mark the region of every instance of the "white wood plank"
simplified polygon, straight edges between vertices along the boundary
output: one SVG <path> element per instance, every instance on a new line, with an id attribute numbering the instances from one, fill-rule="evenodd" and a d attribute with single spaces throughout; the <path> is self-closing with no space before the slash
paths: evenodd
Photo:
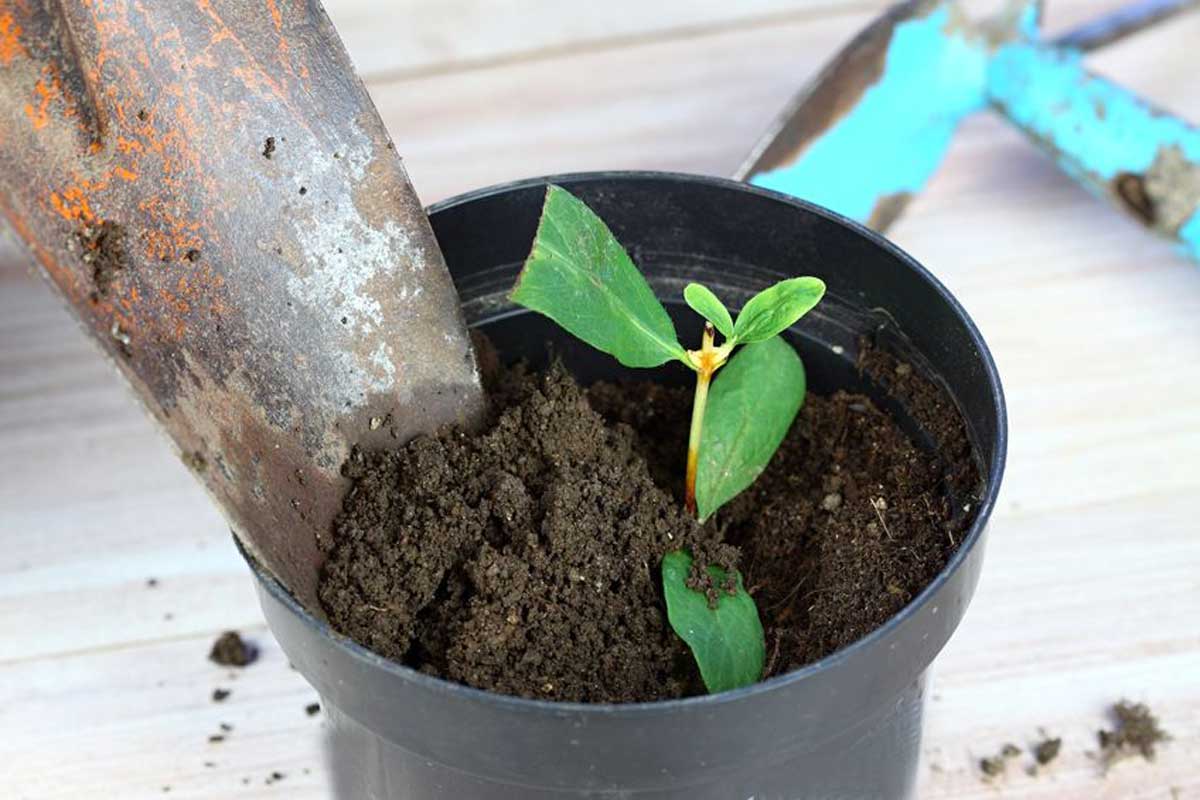
<path id="1" fill-rule="evenodd" d="M 472 188 L 531 175 L 589 169 L 663 169 L 729 175 L 789 98 L 843 42 L 872 17 L 861 12 L 811 21 L 783 22 L 764 29 L 725 31 L 697 40 L 674 40 L 613 51 L 590 51 L 545 60 L 507 64 L 484 70 L 449 73 L 412 81 L 368 81 L 368 86 L 405 161 L 418 192 L 427 203 Z"/>
<path id="2" fill-rule="evenodd" d="M 262 626 L 248 631 L 247 636 L 263 647 L 258 662 L 235 672 L 206 661 L 209 637 L 196 637 L 45 662 L 0 663 L 0 770 L 7 797 L 73 800 L 82 796 L 102 798 L 194 798 L 327 797 L 321 750 L 323 716 L 309 716 L 304 707 L 317 700 L 315 692 L 287 664 L 286 659 Z M 211 701 L 212 690 L 221 687 L 233 693 L 221 704 Z M 285 775 L 279 783 L 267 780 L 275 770 Z M 225 741 L 213 743 L 207 737 L 223 733 Z M 222 721 L 233 727 L 228 733 L 220 730 Z"/>
<path id="3" fill-rule="evenodd" d="M 327 0 L 325 7 L 343 39 L 360 74 L 369 77 L 402 77 L 479 67 L 506 61 L 535 59 L 549 55 L 626 46 L 632 42 L 665 37 L 692 37 L 728 27 L 761 27 L 782 20 L 811 20 L 857 10 L 879 11 L 888 5 L 888 0 L 743 0 L 733 3 L 717 0 L 618 0 L 602 3 L 566 3 L 553 0 L 422 0 Z"/>

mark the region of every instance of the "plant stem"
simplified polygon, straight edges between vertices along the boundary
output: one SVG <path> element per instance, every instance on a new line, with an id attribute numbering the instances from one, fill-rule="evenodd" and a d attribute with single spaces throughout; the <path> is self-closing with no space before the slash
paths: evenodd
<path id="1" fill-rule="evenodd" d="M 697 510 L 695 494 L 696 479 L 698 467 L 699 447 L 702 435 L 703 419 L 711 376 L 711 371 L 699 371 L 694 398 L 693 411 L 688 447 L 686 481 L 686 508 L 689 514 L 696 516 Z"/>
<path id="2" fill-rule="evenodd" d="M 709 388 L 712 376 L 728 357 L 729 347 L 714 348 L 715 329 L 711 323 L 706 322 L 700 350 L 689 353 L 697 372 L 697 380 L 694 398 L 688 448 L 685 495 L 686 508 L 689 514 L 696 517 L 697 511 L 695 491 L 700 447 Z"/>

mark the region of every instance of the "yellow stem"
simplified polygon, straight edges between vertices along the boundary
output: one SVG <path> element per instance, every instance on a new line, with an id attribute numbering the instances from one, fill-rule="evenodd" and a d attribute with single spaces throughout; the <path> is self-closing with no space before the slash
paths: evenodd
<path id="1" fill-rule="evenodd" d="M 725 363 L 732 348 L 727 343 L 720 348 L 714 347 L 715 330 L 711 323 L 706 323 L 700 351 L 689 351 L 689 356 L 696 368 L 697 377 L 688 447 L 685 495 L 685 505 L 689 514 L 696 516 L 697 512 L 695 491 L 700 447 L 709 388 L 713 374 Z"/>

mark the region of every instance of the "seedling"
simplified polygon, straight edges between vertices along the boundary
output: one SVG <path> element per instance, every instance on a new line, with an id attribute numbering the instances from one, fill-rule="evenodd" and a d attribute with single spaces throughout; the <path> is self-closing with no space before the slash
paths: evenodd
<path id="1" fill-rule="evenodd" d="M 679 343 L 673 321 L 631 259 L 602 220 L 567 190 L 549 185 L 534 243 L 510 296 L 515 303 L 548 316 L 572 334 L 631 368 L 650 368 L 676 360 L 697 373 L 688 447 L 685 492 L 686 508 L 702 522 L 755 481 L 782 442 L 802 404 L 806 386 L 804 367 L 794 349 L 779 336 L 820 301 L 826 285 L 815 277 L 799 277 L 780 282 L 749 299 L 735 319 L 712 291 L 695 282 L 684 288 L 684 301 L 706 320 L 699 349 L 687 350 Z M 766 654 L 763 632 L 756 608 L 737 577 L 710 566 L 709 580 L 727 591 L 712 605 L 704 593 L 687 586 L 694 573 L 691 554 L 677 550 L 663 559 L 662 570 L 669 622 L 695 655 L 708 691 L 716 692 L 753 683 L 761 677 Z"/>

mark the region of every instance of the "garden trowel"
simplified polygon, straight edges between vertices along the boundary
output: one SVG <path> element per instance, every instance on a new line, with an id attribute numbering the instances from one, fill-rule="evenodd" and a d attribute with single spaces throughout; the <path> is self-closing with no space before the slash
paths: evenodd
<path id="1" fill-rule="evenodd" d="M 741 179 L 824 205 L 883 231 L 925 185 L 943 159 L 960 120 L 986 107 L 996 110 L 1049 153 L 1067 173 L 1153 231 L 1175 239 L 1185 253 L 1200 260 L 1200 130 L 1083 67 L 1083 54 L 1199 4 L 1196 0 L 1144 0 L 1089 23 L 1051 42 L 1039 41 L 1040 1 L 1010 0 L 1000 14 L 974 23 L 954 0 L 911 0 L 895 5 L 847 45 L 797 97 L 767 133 L 738 174 Z"/>
<path id="2" fill-rule="evenodd" d="M 156 0 L 141 3 L 46 0 L 0 3 L 0 213 L 174 442 L 223 510 L 245 549 L 313 609 L 317 567 L 346 487 L 339 471 L 353 445 L 391 442 L 452 422 L 468 423 L 483 405 L 476 367 L 454 291 L 432 231 L 387 133 L 318 1 Z"/>

